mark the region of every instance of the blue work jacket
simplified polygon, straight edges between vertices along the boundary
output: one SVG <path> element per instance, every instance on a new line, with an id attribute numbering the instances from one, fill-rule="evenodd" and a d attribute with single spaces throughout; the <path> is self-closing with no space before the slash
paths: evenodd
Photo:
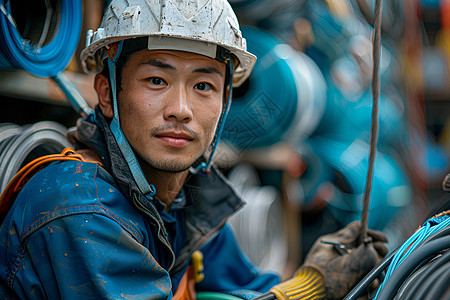
<path id="1" fill-rule="evenodd" d="M 150 201 L 139 192 L 129 173 L 106 123 L 102 116 L 98 115 L 96 120 L 81 120 L 72 138 L 78 144 L 88 145 L 97 153 L 104 163 L 104 167 L 94 163 L 71 161 L 53 163 L 39 172 L 25 185 L 1 226 L 0 235 L 0 298 L 5 299 L 15 294 L 21 299 L 170 299 L 187 267 L 192 253 L 199 248 L 204 254 L 204 280 L 197 285 L 197 291 L 220 291 L 248 297 L 266 291 L 280 281 L 277 273 L 263 272 L 251 263 L 240 249 L 230 226 L 225 222 L 242 205 L 242 201 L 224 177 L 216 169 L 207 177 L 192 175 L 188 178 L 173 208 L 166 212 L 164 205 L 156 199 Z"/>

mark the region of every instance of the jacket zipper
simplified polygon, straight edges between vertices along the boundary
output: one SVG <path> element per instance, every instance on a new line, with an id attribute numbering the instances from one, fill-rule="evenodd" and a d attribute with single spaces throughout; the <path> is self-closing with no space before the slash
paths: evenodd
<path id="1" fill-rule="evenodd" d="M 137 208 L 140 210 L 157 223 L 158 227 L 157 232 L 158 238 L 169 250 L 172 258 L 171 261 L 170 265 L 167 271 L 170 272 L 175 262 L 175 255 L 166 236 L 162 231 L 162 226 L 160 221 L 157 216 L 157 212 L 153 211 L 151 211 L 140 202 L 136 194 L 137 193 L 133 193 L 133 201 Z"/>

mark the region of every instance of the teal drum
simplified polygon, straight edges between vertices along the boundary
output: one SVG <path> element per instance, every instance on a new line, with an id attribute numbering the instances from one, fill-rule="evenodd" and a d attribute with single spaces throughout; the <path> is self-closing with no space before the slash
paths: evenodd
<path id="1" fill-rule="evenodd" d="M 324 109 L 326 94 L 326 84 L 321 72 L 315 63 L 305 54 L 295 50 L 272 34 L 256 28 L 242 27 L 243 36 L 247 39 L 248 50 L 256 55 L 258 59 L 250 77 L 241 87 L 233 90 L 233 100 L 224 130 L 223 139 L 240 150 L 269 146 L 282 141 L 295 145 L 302 141 L 314 131 L 322 116 Z"/>

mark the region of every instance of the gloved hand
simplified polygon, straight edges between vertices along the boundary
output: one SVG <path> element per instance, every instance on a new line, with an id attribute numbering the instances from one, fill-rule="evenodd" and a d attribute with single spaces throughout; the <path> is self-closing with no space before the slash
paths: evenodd
<path id="1" fill-rule="evenodd" d="M 384 243 L 388 241 L 380 231 L 367 230 L 367 238 L 362 244 L 359 241 L 360 222 L 353 222 L 341 230 L 335 233 L 322 236 L 317 240 L 307 255 L 304 263 L 292 278 L 273 287 L 270 291 L 279 300 L 308 299 L 342 299 L 356 283 L 360 281 L 387 253 L 387 249 Z M 342 246 L 338 249 L 336 245 Z"/>
<path id="2" fill-rule="evenodd" d="M 301 268 L 312 268 L 320 272 L 325 282 L 325 289 L 328 299 L 342 299 L 387 253 L 387 248 L 385 245 L 387 239 L 381 232 L 372 230 L 367 230 L 367 236 L 366 241 L 360 244 L 358 234 L 362 223 L 354 221 L 338 232 L 322 236 L 317 240 L 308 253 Z M 337 242 L 349 249 L 347 254 L 340 254 L 336 249 L 334 245 L 329 243 Z"/>

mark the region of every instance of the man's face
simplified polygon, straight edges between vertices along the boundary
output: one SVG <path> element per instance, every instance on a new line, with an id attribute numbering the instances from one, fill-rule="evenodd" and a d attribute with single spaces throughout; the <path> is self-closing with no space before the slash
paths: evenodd
<path id="1" fill-rule="evenodd" d="M 119 113 L 122 130 L 133 148 L 151 167 L 161 170 L 172 172 L 179 172 L 187 169 L 202 155 L 212 141 L 222 108 L 226 65 L 205 56 L 186 52 L 167 50 L 144 50 L 135 53 L 129 58 L 122 71 L 122 89 L 118 94 Z"/>

